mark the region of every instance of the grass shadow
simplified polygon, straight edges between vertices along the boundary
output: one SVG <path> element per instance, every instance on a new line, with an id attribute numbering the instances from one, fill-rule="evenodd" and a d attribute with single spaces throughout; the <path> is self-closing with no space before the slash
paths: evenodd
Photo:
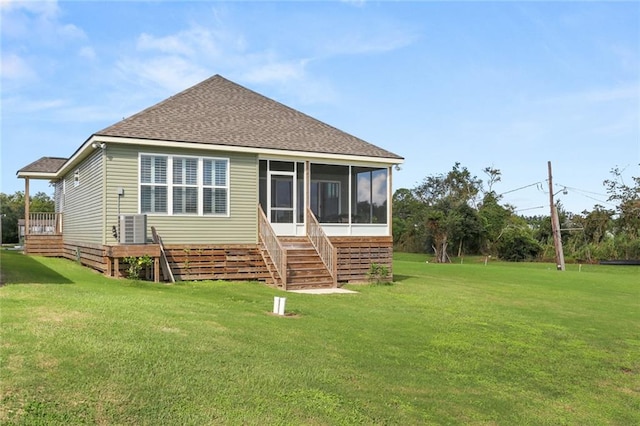
<path id="1" fill-rule="evenodd" d="M 36 259 L 16 251 L 0 250 L 0 285 L 15 284 L 24 284 L 28 283 L 37 284 L 70 284 L 74 282 L 50 268 L 46 266 Z"/>
<path id="2" fill-rule="evenodd" d="M 411 278 L 414 278 L 414 276 L 409 275 L 395 274 L 394 272 L 393 277 L 393 282 L 401 282 Z"/>

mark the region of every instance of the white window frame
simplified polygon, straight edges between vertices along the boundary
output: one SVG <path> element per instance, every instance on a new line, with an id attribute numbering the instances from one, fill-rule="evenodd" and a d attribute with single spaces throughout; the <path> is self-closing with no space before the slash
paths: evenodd
<path id="1" fill-rule="evenodd" d="M 192 217 L 196 216 L 215 217 L 230 217 L 230 165 L 231 163 L 229 157 L 215 157 L 156 153 L 144 152 L 140 152 L 138 156 L 138 212 L 153 216 L 173 216 Z M 146 156 L 157 157 L 163 157 L 167 158 L 167 169 L 166 184 L 157 184 L 141 183 L 142 158 Z M 142 212 L 141 188 L 144 186 L 166 186 L 167 190 L 167 211 L 162 213 L 158 212 Z M 197 213 L 173 213 L 173 192 L 174 188 L 185 188 L 187 187 L 197 187 L 198 199 L 198 209 Z M 174 159 L 186 159 L 188 158 L 197 159 L 197 185 L 194 185 L 182 183 L 174 185 L 173 173 Z M 225 213 L 204 213 L 204 188 L 217 189 L 226 189 L 226 200 Z M 215 185 L 215 175 L 212 179 L 212 185 L 204 185 L 204 163 L 205 159 L 213 162 L 220 161 L 226 162 L 225 179 L 226 185 Z"/>
<path id="2" fill-rule="evenodd" d="M 171 156 L 171 177 L 172 183 L 170 187 L 171 191 L 171 208 L 172 215 L 190 215 L 188 216 L 200 215 L 202 208 L 203 201 L 200 188 L 202 181 L 202 161 L 198 157 L 188 156 L 176 156 Z M 187 203 L 186 194 L 188 188 L 195 188 L 196 190 L 197 204 L 195 212 L 189 212 L 183 211 L 175 213 L 174 197 L 174 193 L 177 188 L 183 189 L 182 211 L 187 209 Z M 187 169 L 184 160 L 193 160 L 196 159 L 196 175 L 195 184 L 187 182 Z M 181 175 L 182 183 L 175 183 L 175 166 L 178 161 L 182 162 L 181 171 L 182 177 Z"/>
<path id="3" fill-rule="evenodd" d="M 199 174 L 200 172 L 199 182 L 201 186 L 199 196 L 202 215 L 209 216 L 229 216 L 230 202 L 230 162 L 228 158 L 202 157 L 199 163 Z M 215 198 L 216 189 L 224 189 L 226 192 L 226 200 L 225 213 L 215 213 L 215 211 L 204 213 L 204 190 L 208 189 L 212 190 L 212 198 Z M 225 162 L 225 185 L 220 185 L 216 183 L 216 168 L 217 170 L 216 162 L 220 161 Z M 204 161 L 210 161 L 213 165 L 211 176 L 211 184 L 205 184 L 204 179 Z"/>
<path id="4" fill-rule="evenodd" d="M 138 169 L 138 212 L 150 215 L 166 215 L 169 211 L 170 208 L 169 197 L 170 186 L 168 185 L 170 176 L 170 170 L 169 156 L 162 154 L 156 154 L 152 153 L 146 154 L 139 154 Z M 162 187 L 166 188 L 167 206 L 166 204 L 167 212 L 142 212 L 142 188 L 147 186 L 152 187 Z M 161 157 L 166 158 L 166 170 L 165 183 L 150 182 L 150 183 L 142 182 L 142 158 L 146 156 L 154 158 L 157 157 Z"/>

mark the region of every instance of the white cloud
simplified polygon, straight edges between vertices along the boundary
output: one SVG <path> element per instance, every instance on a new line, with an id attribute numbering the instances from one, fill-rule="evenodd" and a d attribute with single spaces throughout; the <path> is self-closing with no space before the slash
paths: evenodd
<path id="1" fill-rule="evenodd" d="M 93 60 L 96 59 L 96 54 L 94 49 L 90 46 L 84 46 L 78 51 L 78 55 L 82 58 L 89 60 Z"/>
<path id="2" fill-rule="evenodd" d="M 381 53 L 392 51 L 410 45 L 415 39 L 414 35 L 400 31 L 395 33 L 389 33 L 368 35 L 360 33 L 349 35 L 339 40 L 335 40 L 326 46 L 329 55 L 355 55 Z"/>
<path id="3" fill-rule="evenodd" d="M 13 97 L 9 98 L 3 99 L 3 105 L 6 110 L 15 113 L 23 114 L 28 113 L 38 113 L 43 111 L 52 110 L 64 106 L 68 103 L 61 99 L 52 99 L 48 100 L 42 99 L 30 99 L 19 97 Z"/>
<path id="4" fill-rule="evenodd" d="M 192 25 L 187 29 L 183 30 L 173 34 L 162 36 L 156 36 L 146 33 L 142 33 L 138 38 L 136 42 L 136 47 L 139 51 L 146 52 L 157 52 L 193 58 L 213 58 L 233 52 L 242 52 L 244 44 L 243 39 L 230 32 L 223 30 L 212 30 L 199 25 Z"/>
<path id="5" fill-rule="evenodd" d="M 586 103 L 600 103 L 616 101 L 635 100 L 640 99 L 640 82 L 634 82 L 613 87 L 605 88 L 598 88 L 590 89 L 578 92 L 569 93 L 558 96 L 550 97 L 541 101 L 542 103 L 557 104 L 575 104 L 582 105 Z"/>
<path id="6" fill-rule="evenodd" d="M 193 61 L 173 55 L 163 55 L 145 59 L 139 59 L 127 58 L 118 62 L 117 67 L 120 75 L 124 76 L 125 80 L 132 80 L 136 84 L 151 85 L 160 87 L 171 93 L 175 93 L 184 89 L 210 76 L 209 72 Z"/>
<path id="7" fill-rule="evenodd" d="M 58 14 L 59 10 L 57 0 L 28 1 L 24 0 L 19 1 L 13 0 L 0 0 L 0 10 L 3 12 L 8 11 L 23 10 L 37 15 L 54 16 Z"/>
<path id="8" fill-rule="evenodd" d="M 14 53 L 2 54 L 0 71 L 2 79 L 24 81 L 29 81 L 34 79 L 38 76 L 36 73 L 23 58 Z"/>
<path id="9" fill-rule="evenodd" d="M 15 38 L 20 39 L 29 44 L 39 43 L 53 45 L 75 40 L 87 39 L 84 31 L 74 24 L 61 22 L 60 11 L 57 1 L 12 1 L 0 0 L 2 5 L 0 11 L 2 15 L 2 32 L 3 36 L 10 39 Z"/>
<path id="10" fill-rule="evenodd" d="M 149 34 L 143 33 L 138 37 L 137 44 L 137 48 L 140 50 L 146 50 L 157 51 L 165 53 L 184 55 L 191 56 L 194 52 L 193 48 L 189 45 L 190 40 L 181 39 L 184 34 L 179 34 L 162 37 L 155 37 Z"/>
<path id="11" fill-rule="evenodd" d="M 304 77 L 305 73 L 305 66 L 308 61 L 306 60 L 299 60 L 295 61 L 272 62 L 260 65 L 259 64 L 245 72 L 242 76 L 243 80 L 253 83 L 282 83 L 293 80 L 298 80 Z"/>

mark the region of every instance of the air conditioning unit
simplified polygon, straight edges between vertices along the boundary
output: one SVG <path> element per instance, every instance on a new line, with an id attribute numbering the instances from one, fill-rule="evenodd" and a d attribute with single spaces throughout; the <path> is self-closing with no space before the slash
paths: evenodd
<path id="1" fill-rule="evenodd" d="M 120 215 L 119 220 L 120 227 L 119 234 L 119 244 L 146 244 L 147 237 L 146 233 L 147 229 L 147 216 L 143 214 L 128 214 L 126 215 Z"/>

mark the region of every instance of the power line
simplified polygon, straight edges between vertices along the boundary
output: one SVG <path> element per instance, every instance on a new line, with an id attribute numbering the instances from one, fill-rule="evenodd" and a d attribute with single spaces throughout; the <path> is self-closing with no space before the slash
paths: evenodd
<path id="1" fill-rule="evenodd" d="M 582 192 L 594 195 L 601 196 L 606 196 L 606 194 L 599 193 L 585 190 L 569 186 L 565 185 L 558 184 L 555 186 L 560 186 L 564 187 L 573 191 Z"/>
<path id="2" fill-rule="evenodd" d="M 521 209 L 516 210 L 513 212 L 518 212 L 530 210 L 539 209 L 546 207 L 544 206 L 536 206 L 538 207 L 533 207 Z"/>
<path id="3" fill-rule="evenodd" d="M 539 185 L 542 183 L 540 182 L 539 181 L 534 183 L 521 187 L 508 191 L 504 192 L 498 195 L 501 196 L 510 193 L 518 191 L 535 185 Z"/>

